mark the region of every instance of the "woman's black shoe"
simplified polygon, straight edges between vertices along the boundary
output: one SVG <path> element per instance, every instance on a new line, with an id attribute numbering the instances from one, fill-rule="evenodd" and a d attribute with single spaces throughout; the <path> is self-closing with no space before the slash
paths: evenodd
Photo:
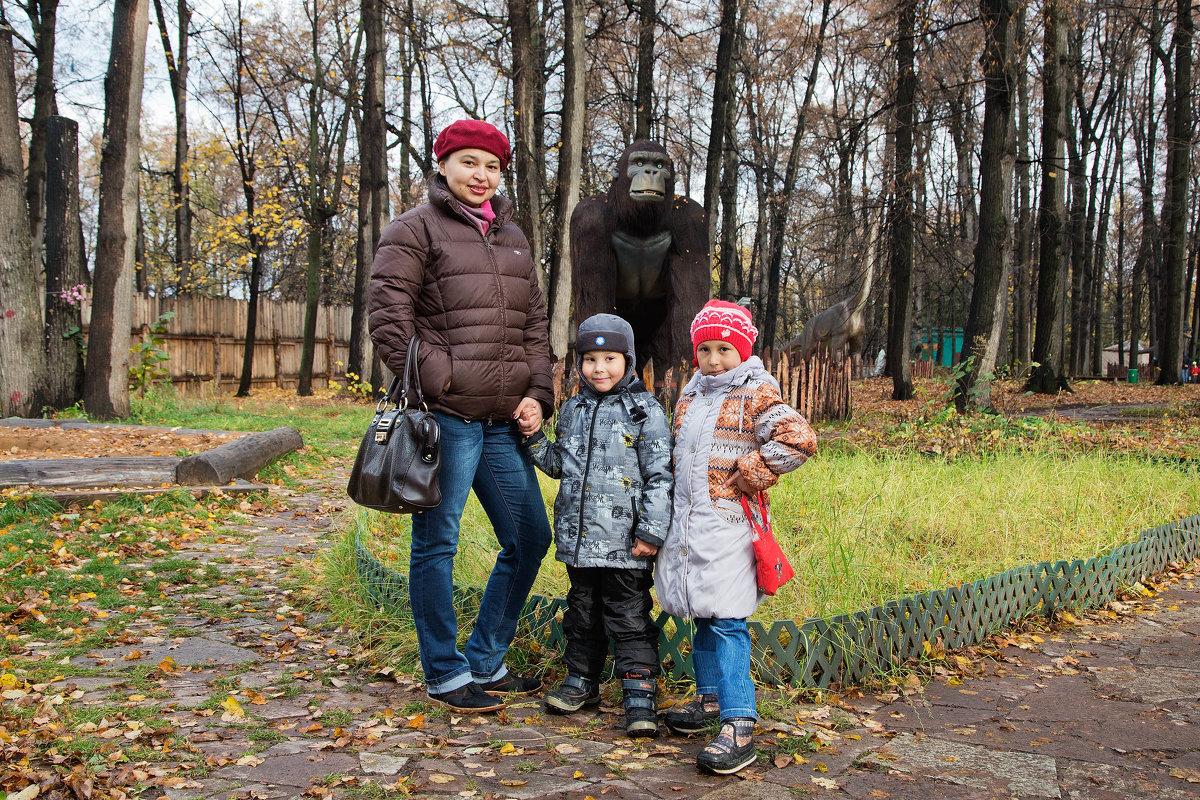
<path id="1" fill-rule="evenodd" d="M 542 689 L 542 683 L 539 679 L 528 677 L 509 671 L 503 676 L 495 680 L 479 684 L 485 693 L 495 696 L 508 694 L 519 695 L 527 695 L 535 693 Z"/>
<path id="2" fill-rule="evenodd" d="M 544 702 L 547 712 L 555 714 L 569 714 L 580 710 L 586 705 L 594 705 L 600 702 L 599 686 L 598 682 L 589 680 L 577 675 L 568 675 L 560 686 L 545 696 Z"/>
<path id="3" fill-rule="evenodd" d="M 472 681 L 459 688 L 443 693 L 428 693 L 431 699 L 461 713 L 480 713 L 496 711 L 504 708 L 504 704 L 488 694 L 476 683 Z"/>

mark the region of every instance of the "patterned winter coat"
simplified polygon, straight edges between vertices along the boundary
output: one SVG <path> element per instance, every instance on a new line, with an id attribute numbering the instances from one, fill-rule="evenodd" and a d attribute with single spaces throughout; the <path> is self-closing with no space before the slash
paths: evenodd
<path id="1" fill-rule="evenodd" d="M 674 415 L 674 472 L 673 517 L 669 534 L 657 557 L 655 584 L 660 605 L 671 614 L 695 618 L 741 619 L 750 616 L 764 597 L 757 589 L 751 531 L 736 488 L 723 485 L 736 469 L 754 487 L 762 491 L 775 484 L 780 474 L 796 469 L 815 452 L 816 435 L 803 416 L 782 401 L 777 382 L 765 370 L 760 359 L 753 356 L 733 370 L 710 377 L 697 373 L 683 390 Z"/>
<path id="2" fill-rule="evenodd" d="M 663 543 L 671 516 L 671 431 L 665 412 L 629 368 L 619 386 L 601 396 L 583 381 L 579 393 L 565 402 L 559 411 L 554 442 L 539 432 L 526 442 L 535 464 L 550 477 L 562 479 L 553 509 L 557 559 L 570 566 L 633 569 L 652 569 L 654 558 L 632 557 L 633 537 L 659 547 Z"/>

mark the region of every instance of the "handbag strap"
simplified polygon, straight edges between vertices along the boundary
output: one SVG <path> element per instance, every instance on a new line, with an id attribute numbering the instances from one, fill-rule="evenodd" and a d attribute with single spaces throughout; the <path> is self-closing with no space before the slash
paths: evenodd
<path id="1" fill-rule="evenodd" d="M 416 404 L 424 409 L 424 401 L 420 378 L 419 367 L 417 360 L 420 342 L 418 336 L 414 333 L 409 342 L 406 357 L 405 364 L 402 375 L 394 375 L 386 392 L 377 407 L 377 412 L 382 414 L 387 405 L 391 403 L 400 408 L 407 408 L 410 388 L 411 386 L 415 392 Z"/>
<path id="2" fill-rule="evenodd" d="M 754 494 L 755 506 L 760 516 L 756 517 L 745 495 L 741 495 L 740 501 L 752 530 L 755 540 L 773 538 L 767 505 L 764 492 L 759 491 Z"/>
<path id="3" fill-rule="evenodd" d="M 419 336 L 415 332 L 410 338 L 408 345 L 403 373 L 400 383 L 400 392 L 394 401 L 399 405 L 406 407 L 411 390 L 415 399 L 415 405 L 424 407 L 424 401 L 418 361 L 420 342 Z"/>

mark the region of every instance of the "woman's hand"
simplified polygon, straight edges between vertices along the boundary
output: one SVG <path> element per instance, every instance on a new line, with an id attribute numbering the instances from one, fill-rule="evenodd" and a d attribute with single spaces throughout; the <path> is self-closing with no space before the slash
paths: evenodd
<path id="1" fill-rule="evenodd" d="M 743 477 L 739 470 L 735 470 L 729 478 L 723 484 L 724 488 L 734 487 L 743 494 L 748 496 L 752 496 L 757 493 L 757 489 L 749 484 Z"/>
<path id="2" fill-rule="evenodd" d="M 657 546 L 647 543 L 640 539 L 635 537 L 632 553 L 633 557 L 651 557 L 656 555 L 659 549 Z"/>
<path id="3" fill-rule="evenodd" d="M 519 430 L 523 436 L 533 436 L 541 427 L 543 419 L 540 402 L 530 397 L 526 397 L 521 400 L 513 414 L 513 418 L 517 421 Z"/>

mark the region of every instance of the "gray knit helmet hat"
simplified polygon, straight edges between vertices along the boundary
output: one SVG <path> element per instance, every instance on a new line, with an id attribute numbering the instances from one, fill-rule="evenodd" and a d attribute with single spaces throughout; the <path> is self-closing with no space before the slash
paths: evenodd
<path id="1" fill-rule="evenodd" d="M 627 321 L 614 314 L 602 313 L 591 316 L 580 324 L 576 338 L 575 347 L 577 364 L 581 363 L 582 355 L 587 352 L 601 350 L 620 352 L 626 355 L 626 372 L 632 371 L 636 360 L 633 329 Z"/>

